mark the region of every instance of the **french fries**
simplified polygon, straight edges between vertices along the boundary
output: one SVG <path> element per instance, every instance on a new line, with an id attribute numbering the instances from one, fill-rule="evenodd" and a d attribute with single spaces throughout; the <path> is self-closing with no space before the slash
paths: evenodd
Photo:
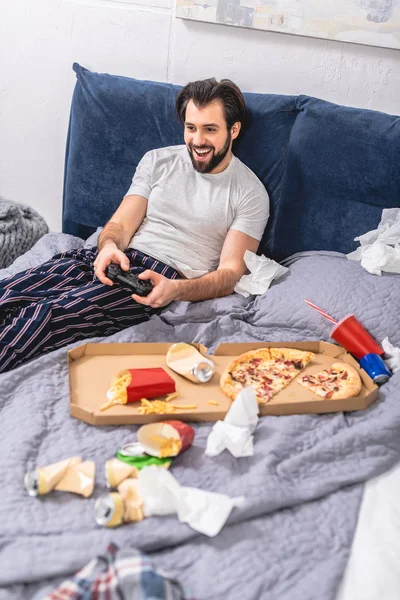
<path id="1" fill-rule="evenodd" d="M 165 438 L 161 436 L 152 436 L 150 440 L 160 443 L 159 457 L 166 457 L 173 456 L 177 455 L 180 451 L 182 447 L 182 441 L 179 439 L 169 438 Z"/>
<path id="2" fill-rule="evenodd" d="M 174 413 L 178 410 L 190 410 L 198 408 L 196 404 L 184 405 L 177 405 L 170 402 L 170 400 L 173 398 L 167 397 L 165 401 L 157 400 L 152 400 L 151 403 L 148 399 L 144 398 L 141 399 L 141 405 L 138 409 L 138 413 L 143 415 L 152 414 L 170 414 Z M 169 395 L 175 397 L 179 394 L 176 393 Z"/>
<path id="3" fill-rule="evenodd" d="M 165 400 L 154 400 L 150 401 L 146 398 L 142 398 L 140 407 L 138 409 L 138 413 L 143 415 L 152 414 L 170 414 L 174 413 L 178 410 L 190 410 L 198 408 L 196 404 L 186 405 L 176 405 L 170 402 L 179 396 L 177 391 L 166 396 Z M 126 371 L 121 371 L 114 379 L 107 395 L 108 395 L 109 401 L 100 407 L 102 411 L 116 404 L 126 404 L 127 400 L 127 393 L 126 389 L 131 380 L 131 374 Z"/>
<path id="4" fill-rule="evenodd" d="M 131 381 L 131 374 L 126 371 L 122 371 L 116 376 L 112 382 L 112 384 L 107 393 L 108 401 L 100 407 L 101 412 L 107 409 L 116 404 L 127 404 L 127 387 Z"/>

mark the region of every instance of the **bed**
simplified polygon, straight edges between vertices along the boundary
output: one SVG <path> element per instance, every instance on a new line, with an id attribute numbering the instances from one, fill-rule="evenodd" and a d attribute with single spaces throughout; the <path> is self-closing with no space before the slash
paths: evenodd
<path id="1" fill-rule="evenodd" d="M 234 510 L 221 533 L 210 540 L 170 517 L 155 517 L 110 531 L 96 525 L 93 515 L 94 500 L 105 492 L 104 463 L 123 443 L 134 438 L 135 426 L 95 427 L 69 417 L 67 347 L 40 357 L 0 377 L 1 418 L 2 423 L 0 475 L 4 490 L 0 502 L 0 598 L 32 598 L 86 564 L 112 541 L 121 547 L 136 547 L 148 553 L 158 566 L 178 577 L 192 598 L 213 600 L 306 599 L 347 600 L 356 589 L 349 578 L 358 571 L 356 562 L 339 590 L 350 557 L 361 501 L 367 522 L 373 495 L 363 495 L 364 483 L 394 468 L 400 460 L 400 373 L 395 374 L 380 390 L 379 400 L 366 411 L 319 415 L 299 415 L 261 418 L 255 434 L 255 455 L 237 460 L 226 452 L 215 458 L 205 457 L 204 450 L 211 423 L 197 424 L 194 446 L 174 462 L 173 473 L 181 484 L 246 498 L 243 506 Z M 330 324 L 303 302 L 306 296 L 338 317 L 354 312 L 378 342 L 388 335 L 395 346 L 400 346 L 400 276 L 393 274 L 371 275 L 356 262 L 346 260 L 345 253 L 354 249 L 353 237 L 377 226 L 382 208 L 399 206 L 400 168 L 395 158 L 400 142 L 399 118 L 337 106 L 315 99 L 250 95 L 246 98 L 256 116 L 266 114 L 261 126 L 254 125 L 238 151 L 251 159 L 260 158 L 258 142 L 272 145 L 264 166 L 254 169 L 268 184 L 273 213 L 260 249 L 289 266 L 289 273 L 274 283 L 265 295 L 246 298 L 237 294 L 196 304 L 176 302 L 148 322 L 91 342 L 187 341 L 204 343 L 211 351 L 221 342 L 329 340 Z M 175 95 L 174 87 L 90 73 L 77 66 L 78 82 L 74 95 L 67 149 L 64 203 L 64 234 L 49 233 L 9 268 L 0 272 L 0 278 L 41 263 L 57 252 L 96 244 L 98 229 L 115 207 L 117 200 L 136 163 L 126 148 L 127 132 L 119 123 L 131 100 L 136 111 L 145 96 L 166 104 Z M 97 463 L 96 491 L 88 501 L 65 493 L 32 500 L 23 488 L 23 475 L 28 469 L 78 454 Z M 332 146 L 341 135 L 341 148 L 360 142 L 345 126 L 346 120 L 368 131 L 364 164 L 354 147 L 346 158 L 336 157 L 334 165 L 341 178 L 320 171 L 328 161 L 325 138 L 324 156 L 315 155 L 316 127 L 324 137 L 332 126 Z M 356 187 L 354 197 L 360 194 L 360 180 L 371 199 L 362 206 L 348 194 L 340 205 L 347 218 L 332 222 L 328 204 L 340 201 L 346 176 Z M 310 167 L 298 144 L 311 145 L 298 118 L 311 123 L 314 158 Z M 168 118 L 166 128 L 155 127 L 163 146 L 174 142 L 178 131 Z M 108 159 L 113 161 L 106 188 L 101 174 Z M 152 142 L 135 133 L 140 153 Z M 124 137 L 120 155 L 115 146 L 118 132 Z M 99 140 L 107 133 L 108 147 L 101 149 Z M 138 102 L 132 101 L 131 85 L 136 85 Z M 134 127 L 139 127 L 144 113 L 135 115 Z M 94 128 L 93 111 L 102 127 Z M 148 94 L 150 84 L 159 94 Z M 362 165 L 363 177 L 354 168 Z M 109 195 L 117 181 L 118 191 Z M 91 126 L 82 130 L 84 120 Z M 82 111 L 82 102 L 91 113 Z"/>
<path id="2" fill-rule="evenodd" d="M 355 599 L 372 600 L 378 598 L 393 600 L 397 598 L 400 585 L 400 578 L 398 566 L 400 531 L 400 523 L 398 503 L 400 488 L 400 465 L 397 464 L 387 472 L 366 482 L 360 508 L 357 526 L 347 567 L 337 595 L 337 600 L 351 600 Z"/>

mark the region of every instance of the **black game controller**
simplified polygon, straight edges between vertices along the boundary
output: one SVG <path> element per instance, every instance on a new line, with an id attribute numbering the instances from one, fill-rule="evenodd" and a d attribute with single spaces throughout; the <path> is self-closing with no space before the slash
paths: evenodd
<path id="1" fill-rule="evenodd" d="M 141 296 L 146 296 L 153 290 L 153 285 L 150 280 L 143 280 L 139 279 L 137 275 L 133 274 L 134 273 L 124 271 L 121 267 L 116 264 L 110 264 L 106 269 L 105 273 L 108 278 L 112 281 L 117 282 L 131 289 L 134 294 Z"/>

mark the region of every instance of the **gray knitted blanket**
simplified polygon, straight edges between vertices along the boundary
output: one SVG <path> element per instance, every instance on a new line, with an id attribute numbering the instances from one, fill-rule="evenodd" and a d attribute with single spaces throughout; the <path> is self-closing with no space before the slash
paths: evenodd
<path id="1" fill-rule="evenodd" d="M 16 258 L 26 252 L 49 230 L 45 221 L 35 210 L 28 206 L 19 204 L 0 198 L 0 268 L 8 267 Z"/>

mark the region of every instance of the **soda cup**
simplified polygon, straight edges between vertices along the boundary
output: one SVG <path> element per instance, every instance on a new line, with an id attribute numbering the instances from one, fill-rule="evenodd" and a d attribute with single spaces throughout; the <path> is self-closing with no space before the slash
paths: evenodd
<path id="1" fill-rule="evenodd" d="M 391 373 L 380 356 L 376 354 L 371 353 L 366 355 L 360 359 L 360 365 L 366 372 L 376 384 L 382 384 L 388 381 L 391 376 Z"/>
<path id="2" fill-rule="evenodd" d="M 330 337 L 358 359 L 360 359 L 368 354 L 382 355 L 384 352 L 353 314 L 352 314 L 345 317 L 335 325 L 330 334 Z"/>

